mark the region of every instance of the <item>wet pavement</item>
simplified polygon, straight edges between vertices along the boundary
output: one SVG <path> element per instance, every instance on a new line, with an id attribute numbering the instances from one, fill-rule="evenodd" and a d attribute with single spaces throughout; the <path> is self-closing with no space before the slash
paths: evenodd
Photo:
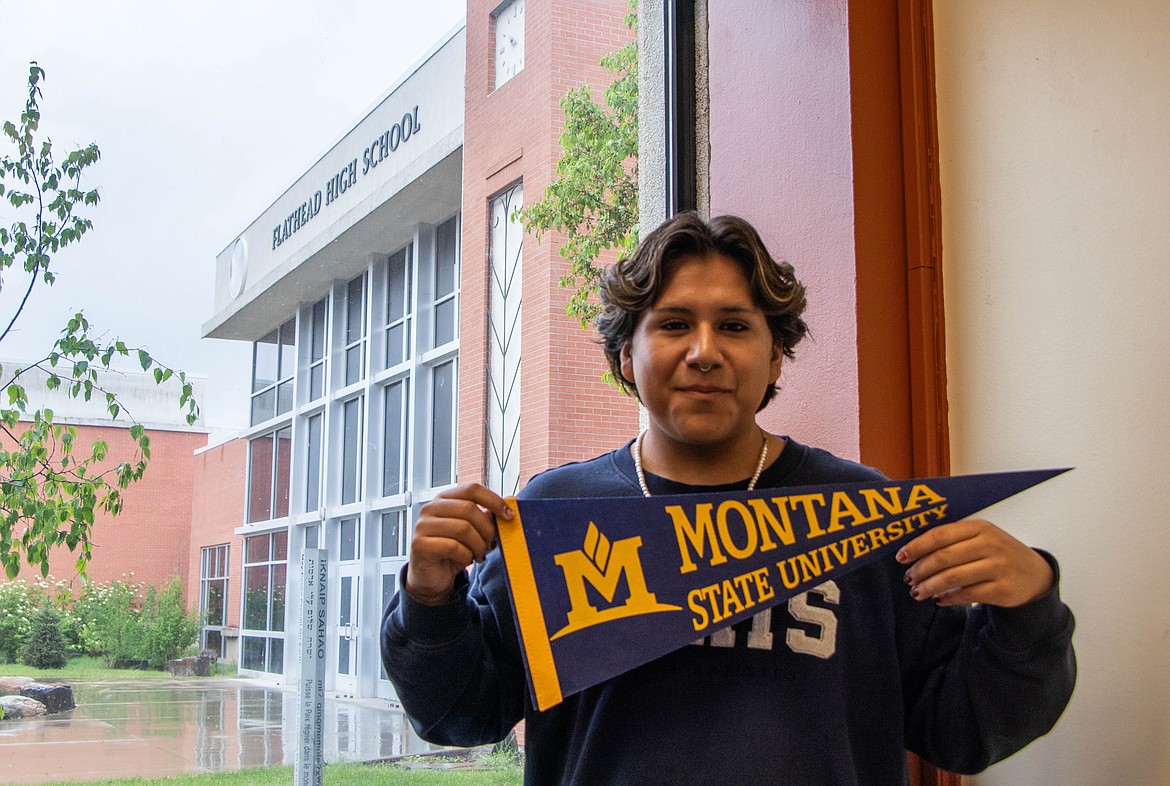
<path id="1" fill-rule="evenodd" d="M 297 698 L 296 691 L 249 680 L 215 678 L 87 683 L 72 684 L 77 709 L 40 718 L 0 722 L 0 784 L 34 784 L 62 780 L 82 781 L 119 777 L 155 777 L 196 772 L 212 772 L 292 763 L 297 744 Z M 400 711 L 385 700 L 347 700 L 326 698 L 324 752 L 325 762 L 373 760 L 429 752 L 437 747 L 418 739 Z"/>

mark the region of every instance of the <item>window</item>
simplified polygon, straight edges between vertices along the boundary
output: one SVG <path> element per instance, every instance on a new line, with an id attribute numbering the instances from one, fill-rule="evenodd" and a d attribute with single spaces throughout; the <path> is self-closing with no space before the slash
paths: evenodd
<path id="1" fill-rule="evenodd" d="M 435 252 L 433 318 L 433 340 L 432 347 L 439 347 L 455 339 L 458 319 L 456 297 L 458 289 L 458 251 L 457 246 L 458 224 L 457 217 L 453 217 L 436 227 Z"/>
<path id="2" fill-rule="evenodd" d="M 283 673 L 283 660 L 285 617 L 285 598 L 287 575 L 287 530 L 245 538 L 243 629 L 240 668 L 278 674 Z"/>
<path id="3" fill-rule="evenodd" d="M 307 435 L 306 450 L 307 456 L 305 480 L 305 512 L 317 510 L 321 505 L 320 489 L 322 458 L 322 447 L 324 414 L 319 413 L 308 418 L 307 423 Z"/>
<path id="4" fill-rule="evenodd" d="M 324 394 L 326 374 L 327 323 L 328 297 L 318 301 L 312 306 L 309 329 L 310 333 L 309 338 L 310 349 L 309 364 L 309 380 L 308 389 L 310 402 L 318 399 Z"/>
<path id="5" fill-rule="evenodd" d="M 383 472 L 382 495 L 388 496 L 400 493 L 405 490 L 406 479 L 407 409 L 409 386 L 409 378 L 404 378 L 387 385 L 383 393 Z"/>
<path id="6" fill-rule="evenodd" d="M 380 556 L 384 558 L 407 556 L 407 527 L 404 510 L 391 511 L 381 515 L 381 547 Z"/>
<path id="7" fill-rule="evenodd" d="M 391 368 L 411 357 L 411 339 L 410 332 L 412 317 L 412 266 L 413 246 L 408 244 L 405 248 L 390 256 L 387 266 L 386 329 L 386 367 Z"/>
<path id="8" fill-rule="evenodd" d="M 436 366 L 432 370 L 431 469 L 431 486 L 449 485 L 454 479 L 455 395 L 455 360 L 450 360 Z"/>
<path id="9" fill-rule="evenodd" d="M 229 546 L 226 544 L 203 548 L 201 552 L 200 593 L 200 611 L 204 624 L 201 634 L 201 649 L 209 649 L 217 653 L 217 657 L 222 659 L 226 654 L 223 630 L 227 625 L 228 572 L 229 568 L 228 556 Z"/>
<path id="10" fill-rule="evenodd" d="M 364 273 L 349 281 L 345 291 L 345 319 L 344 328 L 345 344 L 344 348 L 345 366 L 345 385 L 352 384 L 364 378 L 365 364 L 365 275 Z"/>
<path id="11" fill-rule="evenodd" d="M 254 425 L 290 411 L 293 404 L 293 377 L 295 370 L 295 319 L 291 319 L 278 329 L 266 335 L 254 344 L 253 359 L 253 373 L 250 423 Z"/>
<path id="12" fill-rule="evenodd" d="M 289 484 L 291 453 L 291 428 L 287 427 L 275 432 L 256 437 L 249 442 L 249 476 L 248 523 L 254 523 L 287 516 L 289 512 Z"/>
<path id="13" fill-rule="evenodd" d="M 344 402 L 342 406 L 342 444 L 341 489 L 340 499 L 343 505 L 361 500 L 361 472 L 363 453 L 363 414 L 364 397 L 360 396 Z"/>

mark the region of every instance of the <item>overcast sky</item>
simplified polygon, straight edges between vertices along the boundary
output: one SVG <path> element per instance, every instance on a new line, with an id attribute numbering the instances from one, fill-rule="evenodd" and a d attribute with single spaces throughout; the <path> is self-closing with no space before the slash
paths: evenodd
<path id="1" fill-rule="evenodd" d="M 219 0 L 164 2 L 153 0 L 0 0 L 0 119 L 17 121 L 25 100 L 29 61 L 36 60 L 45 70 L 42 126 L 60 152 L 95 141 L 103 159 L 89 171 L 88 186 L 100 188 L 102 202 L 91 214 L 95 230 L 54 262 L 59 278 L 54 288 L 38 287 L 18 327 L 0 346 L 0 359 L 41 357 L 75 309 L 81 309 L 104 333 L 143 346 L 165 363 L 209 378 L 202 414 L 210 426 L 245 426 L 251 345 L 200 338 L 200 326 L 211 317 L 215 256 L 365 114 L 465 14 L 465 0 L 353 0 L 342 2 Z M 28 280 L 10 271 L 0 293 L 0 315 L 6 323 Z M 0 223 L 10 224 L 10 212 L 0 203 Z"/>

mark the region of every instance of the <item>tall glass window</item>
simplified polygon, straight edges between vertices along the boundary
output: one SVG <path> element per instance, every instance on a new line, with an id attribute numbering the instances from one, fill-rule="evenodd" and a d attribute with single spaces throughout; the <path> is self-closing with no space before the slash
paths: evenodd
<path id="1" fill-rule="evenodd" d="M 286 427 L 275 432 L 253 438 L 249 443 L 249 472 L 248 523 L 255 523 L 289 515 L 289 483 L 291 459 L 291 428 Z"/>
<path id="2" fill-rule="evenodd" d="M 320 485 L 321 477 L 323 446 L 323 428 L 324 416 L 322 412 L 308 417 L 307 424 L 305 486 L 305 512 L 317 510 L 321 503 Z"/>
<path id="3" fill-rule="evenodd" d="M 454 474 L 455 402 L 455 360 L 450 360 L 432 368 L 431 470 L 431 486 L 439 486 L 453 483 Z"/>
<path id="4" fill-rule="evenodd" d="M 321 397 L 325 390 L 327 346 L 327 329 L 328 297 L 316 302 L 312 307 L 310 321 L 310 340 L 309 396 L 308 400 L 313 401 Z"/>
<path id="5" fill-rule="evenodd" d="M 344 402 L 342 406 L 342 433 L 341 501 L 343 505 L 361 500 L 361 473 L 363 454 L 363 413 L 364 397 L 360 396 Z"/>
<path id="6" fill-rule="evenodd" d="M 434 274 L 433 328 L 434 326 L 433 347 L 439 347 L 455 339 L 457 329 L 458 253 L 457 245 L 458 223 L 457 217 L 453 217 L 436 227 L 436 253 Z"/>
<path id="7" fill-rule="evenodd" d="M 278 674 L 283 672 L 283 661 L 285 618 L 285 598 L 287 579 L 287 530 L 245 537 L 244 580 L 244 599 L 241 642 L 241 668 Z"/>
<path id="8" fill-rule="evenodd" d="M 201 549 L 200 592 L 200 611 L 203 623 L 200 640 L 201 648 L 213 650 L 221 660 L 226 654 L 223 631 L 227 624 L 227 616 L 229 561 L 229 546 L 225 544 Z"/>
<path id="9" fill-rule="evenodd" d="M 290 411 L 293 404 L 293 377 L 295 370 L 295 319 L 291 319 L 283 325 L 255 342 L 253 349 L 253 372 L 250 422 L 254 425 Z"/>
<path id="10" fill-rule="evenodd" d="M 409 378 L 403 378 L 385 386 L 383 394 L 384 411 L 383 416 L 383 472 L 382 495 L 388 496 L 400 493 L 405 490 L 406 479 L 407 415 L 407 407 L 409 395 Z"/>
<path id="11" fill-rule="evenodd" d="M 386 322 L 385 326 L 386 340 L 386 367 L 390 368 L 411 357 L 412 287 L 412 267 L 413 245 L 409 245 L 389 257 L 387 270 Z"/>
<path id="12" fill-rule="evenodd" d="M 353 278 L 347 285 L 345 292 L 345 345 L 344 349 L 345 365 L 345 384 L 349 385 L 364 378 L 365 362 L 365 273 Z"/>

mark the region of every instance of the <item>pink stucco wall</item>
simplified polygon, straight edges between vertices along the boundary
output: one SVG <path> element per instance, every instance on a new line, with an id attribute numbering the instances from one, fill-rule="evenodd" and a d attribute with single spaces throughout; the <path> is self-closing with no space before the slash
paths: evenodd
<path id="1" fill-rule="evenodd" d="M 759 417 L 763 426 L 851 458 L 859 457 L 859 439 L 856 293 L 848 33 L 846 0 L 780 3 L 770 0 L 709 3 L 710 167 L 711 214 L 735 213 L 755 224 L 774 256 L 791 261 L 810 293 L 806 317 L 812 333 L 782 373 L 780 397 Z"/>

